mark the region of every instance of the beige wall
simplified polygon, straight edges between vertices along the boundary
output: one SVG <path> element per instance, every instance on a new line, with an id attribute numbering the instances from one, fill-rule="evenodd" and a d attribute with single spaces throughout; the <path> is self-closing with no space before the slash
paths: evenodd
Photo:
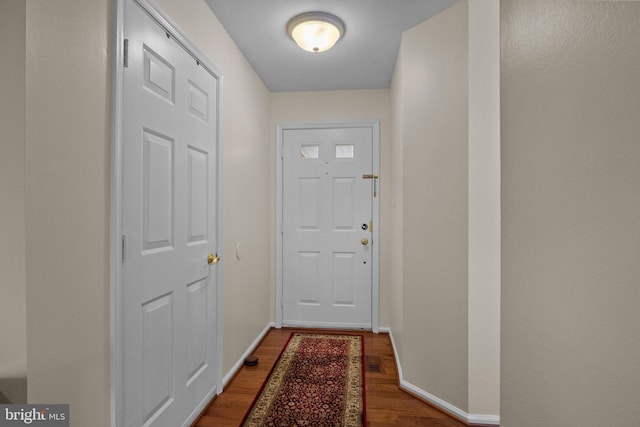
<path id="1" fill-rule="evenodd" d="M 273 223 L 270 209 L 273 185 L 269 179 L 273 161 L 270 144 L 268 122 L 269 94 L 265 86 L 204 1 L 161 0 L 157 2 L 223 73 L 223 121 L 222 125 L 224 149 L 224 221 L 223 358 L 223 374 L 227 374 L 253 341 L 270 321 L 270 303 L 271 261 L 268 255 L 273 252 L 271 242 Z M 236 256 L 236 246 L 240 243 L 240 261 Z"/>
<path id="2" fill-rule="evenodd" d="M 390 246 L 390 275 L 389 324 L 393 339 L 399 364 L 398 368 L 401 369 L 403 361 L 404 323 L 403 292 L 404 287 L 403 272 L 403 156 L 403 139 L 404 107 L 403 96 L 405 88 L 404 75 L 404 47 L 401 43 L 396 60 L 390 91 L 390 99 L 392 135 L 389 156 L 391 185 L 390 183 L 391 197 L 391 230 L 389 242 Z"/>
<path id="3" fill-rule="evenodd" d="M 380 285 L 379 324 L 383 327 L 389 327 L 390 267 L 388 260 L 390 255 L 390 180 L 389 176 L 390 142 L 390 122 L 389 89 L 382 90 L 368 90 L 312 92 L 279 92 L 270 94 L 270 117 L 269 134 L 271 149 L 268 160 L 271 166 L 270 190 L 272 219 L 269 223 L 273 241 L 271 248 L 275 248 L 275 156 L 276 124 L 282 123 L 342 121 L 365 119 L 380 119 L 380 177 L 379 181 L 380 211 L 380 238 L 381 242 L 380 253 Z M 272 249 L 272 264 L 270 305 L 272 322 L 275 320 L 275 251 Z"/>
<path id="4" fill-rule="evenodd" d="M 502 425 L 506 427 L 571 426 L 638 427 L 640 386 L 640 287 L 638 283 L 640 276 L 640 81 L 640 2 L 589 2 L 502 0 L 502 267 Z"/>
<path id="5" fill-rule="evenodd" d="M 500 49 L 498 0 L 465 0 L 404 33 L 391 86 L 392 133 L 391 156 L 392 183 L 391 284 L 390 323 L 400 365 L 403 386 L 469 422 L 481 424 L 499 423 L 500 401 L 500 141 L 499 67 Z"/>
<path id="6" fill-rule="evenodd" d="M 72 425 L 109 425 L 109 219 L 110 76 L 111 2 L 106 0 L 74 1 L 27 0 L 26 12 L 26 251 L 28 398 L 30 403 L 71 403 Z"/>
<path id="7" fill-rule="evenodd" d="M 487 414 L 494 423 L 500 412 L 500 28 L 500 0 L 470 0 L 469 5 L 469 207 L 468 217 L 469 229 L 468 305 L 469 349 L 469 405 L 468 412 L 473 421 L 480 423 L 488 421 Z"/>
<path id="8" fill-rule="evenodd" d="M 401 123 L 395 122 L 395 126 L 402 126 L 402 181 L 403 221 L 402 346 L 400 350 L 404 377 L 415 386 L 466 412 L 468 404 L 468 324 L 467 276 L 468 272 L 468 52 L 468 4 L 464 0 L 403 34 L 400 71 Z"/>
<path id="9" fill-rule="evenodd" d="M 26 403 L 26 384 L 27 369 L 26 362 L 25 239 L 25 12 L 26 8 L 24 0 L 3 0 L 0 4 L 0 95 L 0 127 L 2 134 L 0 141 L 0 403 L 3 395 L 13 403 Z"/>

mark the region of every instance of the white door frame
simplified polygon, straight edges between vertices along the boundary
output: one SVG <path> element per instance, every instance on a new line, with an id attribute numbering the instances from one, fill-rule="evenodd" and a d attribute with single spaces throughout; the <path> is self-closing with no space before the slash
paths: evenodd
<path id="1" fill-rule="evenodd" d="M 283 281 L 283 236 L 282 232 L 283 214 L 282 204 L 283 200 L 283 157 L 282 159 L 284 135 L 285 130 L 341 128 L 371 128 L 373 137 L 373 169 L 371 173 L 379 175 L 380 154 L 379 120 L 357 120 L 353 121 L 325 122 L 283 123 L 276 124 L 276 222 L 275 226 L 276 232 L 276 282 L 275 299 L 276 327 L 282 328 L 282 303 Z M 373 333 L 379 333 L 379 232 L 380 228 L 379 215 L 380 186 L 378 181 L 378 196 L 373 198 L 373 214 L 372 247 L 372 279 L 371 310 L 372 316 L 371 323 Z"/>
<path id="2" fill-rule="evenodd" d="M 122 134 L 124 91 L 124 17 L 125 1 L 134 1 L 195 59 L 217 80 L 217 89 L 216 107 L 217 115 L 217 186 L 216 190 L 217 222 L 217 253 L 223 258 L 223 164 L 222 160 L 223 144 L 221 127 L 222 121 L 222 74 L 166 13 L 150 0 L 115 0 L 114 5 L 115 29 L 112 70 L 112 139 L 111 162 L 110 263 L 110 396 L 111 403 L 110 418 L 112 427 L 122 427 L 124 355 L 122 313 L 122 271 L 121 267 L 122 253 L 122 161 L 123 143 Z M 215 269 L 217 289 L 216 324 L 216 389 L 218 394 L 223 391 L 222 357 L 222 303 L 223 261 Z M 195 409 L 183 425 L 189 425 L 205 407 Z"/>

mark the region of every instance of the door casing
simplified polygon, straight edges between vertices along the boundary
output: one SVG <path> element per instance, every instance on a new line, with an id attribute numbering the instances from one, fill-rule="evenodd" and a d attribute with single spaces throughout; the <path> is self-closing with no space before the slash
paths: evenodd
<path id="1" fill-rule="evenodd" d="M 115 0 L 114 7 L 115 24 L 112 71 L 112 113 L 111 184 L 110 241 L 111 245 L 110 256 L 110 423 L 111 427 L 122 427 L 123 409 L 121 399 L 123 395 L 124 343 L 122 316 L 122 262 L 123 256 L 122 233 L 122 200 L 123 196 L 122 179 L 123 166 L 122 162 L 123 142 L 122 134 L 124 95 L 124 19 L 125 1 L 134 1 L 211 74 L 218 81 L 217 96 L 215 100 L 217 113 L 217 186 L 216 190 L 217 222 L 217 252 L 223 259 L 223 164 L 222 160 L 223 144 L 221 127 L 222 119 L 222 101 L 223 75 L 167 14 L 154 3 L 147 0 Z M 223 392 L 222 357 L 222 299 L 223 267 L 224 263 L 220 263 L 215 270 L 217 283 L 216 332 L 216 388 L 218 393 Z M 189 425 L 205 407 L 197 407 L 183 425 Z"/>
<path id="2" fill-rule="evenodd" d="M 380 156 L 379 120 L 371 120 L 364 120 L 325 122 L 277 123 L 276 128 L 276 221 L 275 227 L 276 233 L 276 281 L 275 298 L 276 328 L 282 328 L 283 261 L 283 235 L 282 231 L 283 215 L 283 154 L 284 131 L 291 129 L 317 129 L 366 127 L 372 129 L 373 141 L 373 171 L 370 172 L 379 176 Z M 379 333 L 379 253 L 380 243 L 379 232 L 380 228 L 379 217 L 380 183 L 378 178 L 377 189 L 377 197 L 373 197 L 372 265 L 371 311 L 372 315 L 371 324 L 373 333 Z"/>

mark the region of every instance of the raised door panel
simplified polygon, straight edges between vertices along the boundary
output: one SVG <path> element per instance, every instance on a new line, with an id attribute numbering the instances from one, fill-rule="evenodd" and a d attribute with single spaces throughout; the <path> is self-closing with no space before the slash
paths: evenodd
<path id="1" fill-rule="evenodd" d="M 187 297 L 186 301 L 187 305 L 186 341 L 187 345 L 187 385 L 195 381 L 200 374 L 207 368 L 207 334 L 208 330 L 207 313 L 207 295 L 208 291 L 206 277 L 187 286 Z"/>
<path id="2" fill-rule="evenodd" d="M 188 160 L 187 169 L 188 181 L 187 183 L 188 187 L 187 191 L 188 197 L 187 207 L 188 233 L 187 240 L 189 244 L 206 243 L 207 239 L 208 203 L 208 155 L 207 153 L 193 147 L 188 147 L 188 152 L 187 156 Z"/>
<path id="3" fill-rule="evenodd" d="M 299 252 L 297 262 L 297 281 L 298 285 L 297 290 L 297 304 L 310 305 L 318 305 L 320 296 L 320 262 L 321 258 L 319 252 Z"/>
<path id="4" fill-rule="evenodd" d="M 171 294 L 167 294 L 142 305 L 142 385 L 142 420 L 146 425 L 159 417 L 174 400 L 173 366 L 174 358 L 173 299 Z"/>
<path id="5" fill-rule="evenodd" d="M 172 247 L 173 242 L 174 222 L 174 141 L 170 138 L 145 128 L 143 135 L 143 163 L 142 167 L 143 173 L 143 250 L 148 251 Z"/>
<path id="6" fill-rule="evenodd" d="M 144 88 L 157 95 L 169 103 L 173 104 L 175 100 L 175 67 L 168 61 L 160 55 L 152 50 L 148 45 L 143 46 L 144 53 L 143 82 Z"/>
<path id="7" fill-rule="evenodd" d="M 331 206 L 332 210 L 333 228 L 334 231 L 353 231 L 355 222 L 354 215 L 354 203 L 355 177 L 334 177 L 332 184 L 332 199 Z"/>
<path id="8" fill-rule="evenodd" d="M 334 307 L 352 307 L 355 305 L 354 298 L 354 285 L 356 277 L 354 270 L 356 261 L 355 253 L 333 253 L 332 262 L 332 287 L 331 285 L 332 295 L 331 302 Z"/>
<path id="9" fill-rule="evenodd" d="M 200 88 L 197 84 L 190 80 L 189 79 L 187 84 L 188 88 L 188 105 L 187 109 L 190 114 L 206 123 L 209 123 L 209 94 L 204 89 Z"/>
<path id="10" fill-rule="evenodd" d="M 298 210 L 299 214 L 298 218 L 300 230 L 320 230 L 320 214 L 321 202 L 320 198 L 321 182 L 319 178 L 315 177 L 303 178 L 299 178 L 298 195 Z"/>

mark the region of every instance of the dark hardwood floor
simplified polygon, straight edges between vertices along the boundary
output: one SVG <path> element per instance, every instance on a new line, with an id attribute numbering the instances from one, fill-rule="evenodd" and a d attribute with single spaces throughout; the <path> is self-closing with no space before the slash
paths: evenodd
<path id="1" fill-rule="evenodd" d="M 388 334 L 375 334 L 368 332 L 357 332 L 364 336 L 365 359 L 366 408 L 367 426 L 418 426 L 457 427 L 465 425 L 399 389 L 396 366 L 391 343 Z M 259 359 L 259 366 L 251 367 L 243 366 L 226 388 L 203 413 L 193 426 L 202 427 L 238 426 L 242 420 L 292 332 L 308 332 L 312 330 L 283 328 L 284 329 L 271 329 L 254 353 Z"/>

